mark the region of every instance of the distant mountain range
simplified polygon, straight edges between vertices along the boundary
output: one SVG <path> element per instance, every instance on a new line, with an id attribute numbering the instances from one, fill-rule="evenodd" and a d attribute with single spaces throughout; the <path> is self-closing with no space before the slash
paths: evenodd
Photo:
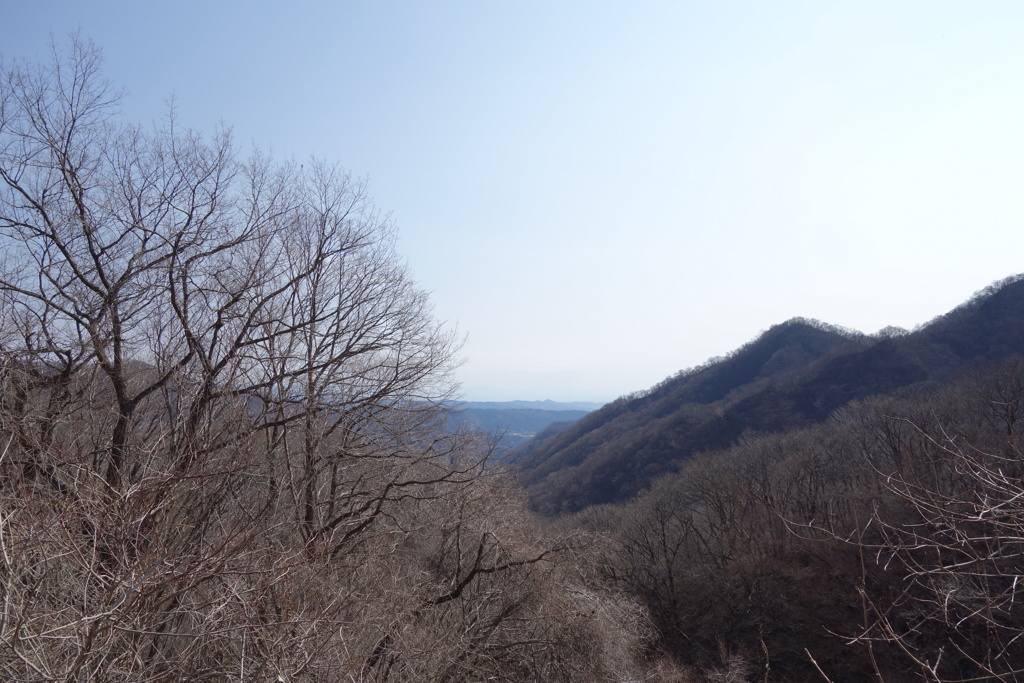
<path id="1" fill-rule="evenodd" d="M 552 425 L 570 423 L 601 407 L 601 403 L 583 402 L 528 401 L 522 400 L 503 402 L 459 402 L 452 405 L 453 411 L 448 418 L 449 426 L 453 428 L 462 427 L 502 436 L 500 445 L 503 452 L 511 449 Z"/>
<path id="2" fill-rule="evenodd" d="M 592 402 L 557 402 L 550 399 L 546 400 L 520 400 L 500 402 L 459 402 L 462 408 L 470 410 L 500 410 L 521 409 L 530 410 L 563 411 L 569 410 L 589 412 L 602 407 L 604 403 Z"/>
<path id="3" fill-rule="evenodd" d="M 521 467 L 535 509 L 547 514 L 569 513 L 591 505 L 626 500 L 695 453 L 725 448 L 747 435 L 788 430 L 821 422 L 852 401 L 883 394 L 926 390 L 948 384 L 966 369 L 1024 353 L 1024 275 L 996 283 L 953 311 L 912 332 L 890 328 L 872 337 L 816 321 L 797 318 L 775 326 L 733 353 L 667 379 L 652 388 L 619 399 L 571 423 L 554 424 L 520 446 L 512 455 Z"/>

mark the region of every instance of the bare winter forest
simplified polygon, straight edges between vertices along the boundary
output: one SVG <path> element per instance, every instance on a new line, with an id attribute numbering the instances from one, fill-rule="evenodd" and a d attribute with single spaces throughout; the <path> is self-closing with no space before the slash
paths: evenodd
<path id="1" fill-rule="evenodd" d="M 241 155 L 225 129 L 208 136 L 177 127 L 172 113 L 161 127 L 146 128 L 118 119 L 119 90 L 104 79 L 98 48 L 73 40 L 44 64 L 4 63 L 0 75 L 0 677 L 14 681 L 906 681 L 1017 680 L 1024 677 L 1022 542 L 1024 535 L 1024 373 L 1014 320 L 1024 321 L 1020 281 L 1012 281 L 933 328 L 932 337 L 857 339 L 813 325 L 793 327 L 760 359 L 761 344 L 612 404 L 525 449 L 520 476 L 489 462 L 495 444 L 477 433 L 446 428 L 459 341 L 433 319 L 431 306 L 395 256 L 393 227 L 358 180 L 329 162 L 279 163 L 259 153 Z M 953 346 L 957 324 L 982 310 L 990 327 L 971 317 L 970 330 L 1010 341 L 984 353 Z M 934 359 L 916 372 L 889 361 L 900 357 Z"/>

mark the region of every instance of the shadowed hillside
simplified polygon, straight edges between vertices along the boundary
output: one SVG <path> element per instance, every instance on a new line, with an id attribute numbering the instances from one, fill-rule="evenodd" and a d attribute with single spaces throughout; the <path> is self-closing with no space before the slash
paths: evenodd
<path id="1" fill-rule="evenodd" d="M 897 392 L 913 385 L 947 384 L 969 365 L 1005 357 L 1024 350 L 1024 279 L 1012 278 L 988 288 L 958 308 L 910 334 L 871 337 L 811 321 L 795 319 L 776 326 L 728 356 L 670 378 L 647 391 L 620 398 L 571 425 L 546 430 L 516 451 L 535 508 L 547 514 L 572 512 L 591 505 L 626 500 L 695 453 L 727 447 L 746 434 L 777 432 L 818 423 L 852 400 Z"/>

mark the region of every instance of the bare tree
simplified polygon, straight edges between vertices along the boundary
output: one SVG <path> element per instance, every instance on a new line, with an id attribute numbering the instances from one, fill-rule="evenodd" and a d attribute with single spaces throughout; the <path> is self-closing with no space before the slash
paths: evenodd
<path id="1" fill-rule="evenodd" d="M 925 680 L 944 681 L 988 680 L 1015 681 L 1024 676 L 1024 644 L 1021 639 L 1024 560 L 1024 509 L 1024 461 L 1018 445 L 1017 413 L 1024 395 L 1017 391 L 990 404 L 994 414 L 1004 417 L 1011 432 L 989 434 L 985 444 L 972 443 L 962 431 L 944 428 L 931 429 L 899 419 L 908 429 L 902 441 L 901 468 L 879 470 L 892 494 L 905 505 L 906 512 L 900 517 L 878 512 L 871 524 L 882 536 L 874 551 L 879 559 L 903 571 L 905 579 L 897 596 L 890 599 L 870 595 L 874 619 L 863 640 L 883 640 L 897 645 Z M 1002 388 L 1020 385 L 1019 374 Z"/>
<path id="2" fill-rule="evenodd" d="M 23 537 L 25 552 L 36 553 L 55 543 L 49 562 L 72 556 L 39 576 L 63 576 L 68 611 L 39 613 L 56 620 L 39 628 L 67 646 L 63 660 L 35 663 L 44 677 L 90 677 L 98 666 L 155 671 L 206 637 L 203 651 L 219 642 L 208 629 L 186 624 L 225 605 L 196 606 L 207 586 L 233 568 L 270 575 L 282 568 L 256 552 L 269 528 L 303 538 L 306 545 L 332 531 L 334 547 L 372 524 L 394 493 L 479 472 L 479 461 L 452 468 L 455 444 L 423 445 L 423 427 L 449 394 L 454 338 L 433 321 L 425 297 L 411 283 L 394 256 L 391 224 L 369 202 L 362 183 L 325 164 L 277 165 L 258 155 L 239 159 L 226 130 L 208 140 L 173 123 L 150 132 L 114 122 L 118 96 L 101 78 L 99 51 L 77 40 L 66 55 L 55 49 L 49 66 L 9 65 L 4 69 L 0 123 L 0 292 L 3 316 L 5 468 L 12 534 L 34 515 L 46 533 Z M 111 663 L 112 637 L 131 632 L 131 662 Z M 17 644 L 34 643 L 21 624 L 6 642 L 26 667 L 33 661 Z M 44 554 L 38 562 L 8 562 L 12 578 L 47 568 Z"/>
<path id="3" fill-rule="evenodd" d="M 439 323 L 395 255 L 393 224 L 368 199 L 365 183 L 326 163 L 278 164 L 261 155 L 239 156 L 226 129 L 208 137 L 178 129 L 173 115 L 152 130 L 121 124 L 115 116 L 121 95 L 102 79 L 99 50 L 75 38 L 66 53 L 54 47 L 50 64 L 6 64 L 0 77 L 0 408 L 0 673 L 8 680 L 463 680 L 474 678 L 596 680 L 627 676 L 643 636 L 643 616 L 629 601 L 604 593 L 572 568 L 577 545 L 531 532 L 523 501 L 484 473 L 488 449 L 470 437 L 441 428 L 459 341 Z"/>

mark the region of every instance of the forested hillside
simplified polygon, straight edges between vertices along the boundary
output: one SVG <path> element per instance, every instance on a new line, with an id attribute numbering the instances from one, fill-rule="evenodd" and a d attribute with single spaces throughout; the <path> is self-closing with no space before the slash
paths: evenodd
<path id="1" fill-rule="evenodd" d="M 630 502 L 590 507 L 562 523 L 611 535 L 603 565 L 606 579 L 644 601 L 657 628 L 659 646 L 678 662 L 745 681 L 1022 681 L 1024 609 L 1024 519 L 1019 502 L 1024 496 L 1024 365 L 1019 357 L 966 373 L 954 384 L 914 388 L 899 397 L 878 397 L 851 403 L 820 424 L 770 435 L 748 435 L 729 448 L 695 456 Z"/>
<path id="2" fill-rule="evenodd" d="M 649 485 L 657 476 L 675 470 L 684 460 L 700 452 L 727 447 L 746 435 L 786 431 L 822 422 L 852 400 L 902 391 L 912 387 L 948 383 L 971 366 L 1004 358 L 1024 349 L 1024 280 L 1012 278 L 981 293 L 966 304 L 912 333 L 868 336 L 800 319 L 778 325 L 727 357 L 670 378 L 651 389 L 618 399 L 567 428 L 542 433 L 516 451 L 535 507 L 548 515 L 576 511 L 589 505 L 626 500 Z"/>
<path id="3" fill-rule="evenodd" d="M 1019 502 L 1024 496 L 1024 279 L 1018 276 L 993 285 L 960 307 L 913 332 L 890 331 L 871 338 L 800 320 L 777 326 L 728 357 L 669 379 L 650 390 L 623 398 L 569 426 L 540 435 L 521 454 L 534 505 L 549 514 L 561 512 L 560 525 L 609 535 L 602 568 L 605 580 L 643 601 L 657 629 L 657 648 L 685 667 L 735 681 L 1022 681 L 1024 519 Z"/>

